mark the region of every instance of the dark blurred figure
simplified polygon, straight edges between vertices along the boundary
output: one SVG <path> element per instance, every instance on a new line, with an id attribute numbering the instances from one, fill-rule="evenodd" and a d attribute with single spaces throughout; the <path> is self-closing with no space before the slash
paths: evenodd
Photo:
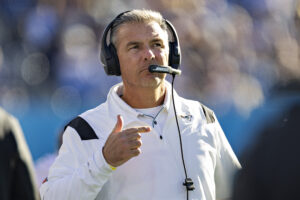
<path id="1" fill-rule="evenodd" d="M 298 99 L 292 104 L 286 107 L 285 111 L 276 119 L 266 125 L 262 132 L 258 134 L 258 139 L 249 151 L 243 155 L 241 162 L 243 169 L 237 174 L 234 186 L 233 200 L 275 200 L 296 199 L 300 199 L 300 192 L 299 188 L 300 176 L 300 126 L 300 103 Z"/>
<path id="2" fill-rule="evenodd" d="M 1 108 L 0 109 L 0 150 L 1 154 L 0 159 L 0 200 L 32 200 L 39 199 L 39 195 L 36 186 L 34 176 L 33 165 L 30 152 L 28 148 L 21 128 L 18 122 L 14 117 L 10 115 Z"/>

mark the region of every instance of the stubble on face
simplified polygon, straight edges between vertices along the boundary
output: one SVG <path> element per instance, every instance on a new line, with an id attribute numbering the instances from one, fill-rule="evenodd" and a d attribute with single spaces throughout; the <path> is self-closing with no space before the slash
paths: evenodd
<path id="1" fill-rule="evenodd" d="M 166 74 L 158 73 L 152 73 L 147 70 L 148 71 L 144 72 L 148 74 L 145 76 L 141 76 L 140 81 L 140 86 L 144 88 L 155 88 L 161 85 L 164 80 L 165 80 Z M 155 64 L 157 63 L 152 63 L 148 65 Z"/>

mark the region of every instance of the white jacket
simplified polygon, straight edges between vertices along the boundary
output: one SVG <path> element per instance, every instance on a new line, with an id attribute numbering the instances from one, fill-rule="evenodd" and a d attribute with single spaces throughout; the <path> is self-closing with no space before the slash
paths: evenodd
<path id="1" fill-rule="evenodd" d="M 107 101 L 99 106 L 80 115 L 92 128 L 96 133 L 95 137 L 89 138 L 81 137 L 73 127 L 67 127 L 63 136 L 63 143 L 56 160 L 50 169 L 48 180 L 40 188 L 42 199 L 47 200 L 87 200 L 91 199 L 104 200 L 186 200 L 186 189 L 183 185 L 185 178 L 181 157 L 179 140 L 171 97 L 171 85 L 167 83 L 167 92 L 164 105 L 167 116 L 163 130 L 164 139 L 160 139 L 154 129 L 148 133 L 142 134 L 141 154 L 131 159 L 113 171 L 103 158 L 102 149 L 117 120 L 117 115 L 122 114 L 124 121 L 124 128 L 149 125 L 139 119 L 139 113 L 128 105 L 119 97 L 121 84 L 112 87 L 107 97 Z M 187 100 L 180 97 L 175 93 L 175 102 L 182 139 L 184 156 L 188 177 L 192 178 L 196 189 L 189 192 L 190 199 L 209 200 L 230 198 L 232 177 L 236 170 L 241 167 L 216 119 L 213 123 L 208 123 L 200 103 L 195 101 Z"/>

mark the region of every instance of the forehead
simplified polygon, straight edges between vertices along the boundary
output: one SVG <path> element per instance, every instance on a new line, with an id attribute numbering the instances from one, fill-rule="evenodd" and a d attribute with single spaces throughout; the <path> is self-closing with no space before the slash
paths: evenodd
<path id="1" fill-rule="evenodd" d="M 157 22 L 140 23 L 134 22 L 132 23 L 127 23 L 120 25 L 120 26 L 117 32 L 117 42 L 120 43 L 137 40 L 138 41 L 146 40 L 150 40 L 154 38 L 159 38 L 165 41 L 169 40 L 168 39 L 168 35 L 166 30 L 163 30 Z"/>

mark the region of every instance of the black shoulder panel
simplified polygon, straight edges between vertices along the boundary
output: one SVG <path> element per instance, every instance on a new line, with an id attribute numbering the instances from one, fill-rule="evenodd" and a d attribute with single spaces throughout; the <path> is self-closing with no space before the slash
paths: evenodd
<path id="1" fill-rule="evenodd" d="M 214 115 L 212 110 L 202 104 L 201 103 L 202 108 L 208 124 L 210 123 L 214 123 L 215 121 Z"/>
<path id="2" fill-rule="evenodd" d="M 69 126 L 75 129 L 79 135 L 81 139 L 81 140 L 85 140 L 98 139 L 98 138 L 96 134 L 89 124 L 82 118 L 78 116 L 70 122 L 65 126 L 65 129 Z"/>

